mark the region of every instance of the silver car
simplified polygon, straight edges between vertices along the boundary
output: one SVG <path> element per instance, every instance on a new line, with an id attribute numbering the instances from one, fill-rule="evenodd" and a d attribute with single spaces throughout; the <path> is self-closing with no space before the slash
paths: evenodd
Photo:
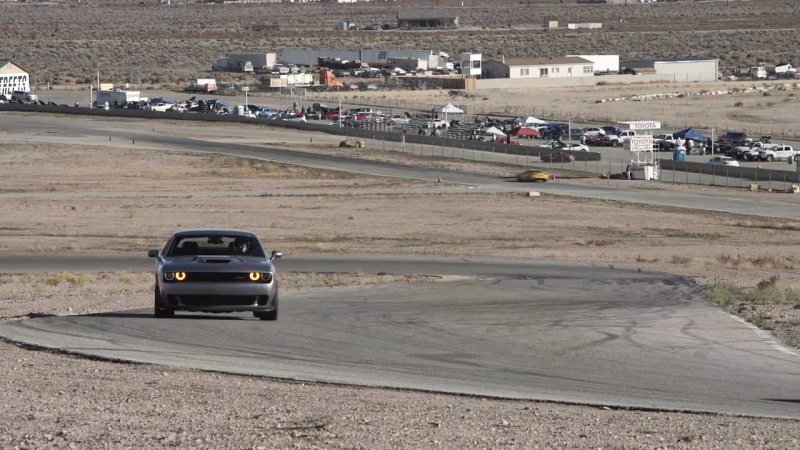
<path id="1" fill-rule="evenodd" d="M 160 318 L 172 317 L 177 310 L 219 313 L 224 312 L 252 311 L 254 316 L 262 320 L 278 320 L 278 285 L 275 275 L 274 261 L 283 255 L 277 251 L 273 251 L 267 256 L 257 236 L 250 232 L 235 230 L 185 230 L 173 235 L 162 250 L 150 250 L 148 256 L 156 259 L 154 306 L 154 316 Z"/>

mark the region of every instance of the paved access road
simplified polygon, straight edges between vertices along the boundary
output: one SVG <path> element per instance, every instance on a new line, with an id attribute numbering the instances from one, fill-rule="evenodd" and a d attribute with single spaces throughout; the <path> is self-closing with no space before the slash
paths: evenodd
<path id="1" fill-rule="evenodd" d="M 664 190 L 639 190 L 594 186 L 583 186 L 561 181 L 555 183 L 525 184 L 497 178 L 492 176 L 344 157 L 315 154 L 240 144 L 231 144 L 174 136 L 164 131 L 166 126 L 154 121 L 116 119 L 112 120 L 96 120 L 80 116 L 4 114 L 0 126 L 0 133 L 10 136 L 31 135 L 42 132 L 71 136 L 103 138 L 114 135 L 116 139 L 131 139 L 146 148 L 152 147 L 197 152 L 225 154 L 317 168 L 347 171 L 379 176 L 429 181 L 440 179 L 446 182 L 472 186 L 472 191 L 489 192 L 525 192 L 533 189 L 544 193 L 663 206 L 800 220 L 800 208 L 784 203 L 765 200 L 740 199 L 715 197 Z M 153 133 L 150 128 L 156 122 L 161 132 Z"/>
<path id="2" fill-rule="evenodd" d="M 180 313 L 173 319 L 154 319 L 150 309 L 81 316 L 46 317 L 0 324 L 0 336 L 8 339 L 97 357 L 283 378 L 578 403 L 800 418 L 800 358 L 704 300 L 692 284 L 671 275 L 556 263 L 381 257 L 289 256 L 278 262 L 280 271 L 458 274 L 466 275 L 441 281 L 404 285 L 336 288 L 281 298 L 281 318 L 276 322 L 261 322 L 246 314 L 215 315 Z M 145 257 L 67 258 L 29 257 L 0 259 L 0 270 L 121 270 L 146 268 L 151 264 Z"/>

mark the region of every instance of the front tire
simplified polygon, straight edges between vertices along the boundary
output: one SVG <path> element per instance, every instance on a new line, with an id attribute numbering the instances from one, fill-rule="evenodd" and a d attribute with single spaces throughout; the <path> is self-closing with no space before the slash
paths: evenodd
<path id="1" fill-rule="evenodd" d="M 261 320 L 274 321 L 278 319 L 278 297 L 276 296 L 274 304 L 274 309 L 270 311 L 256 311 L 253 313 L 255 317 Z"/>
<path id="2" fill-rule="evenodd" d="M 160 294 L 158 288 L 157 283 L 154 290 L 154 318 L 169 318 L 174 317 L 175 312 L 173 309 L 165 308 L 160 308 Z"/>

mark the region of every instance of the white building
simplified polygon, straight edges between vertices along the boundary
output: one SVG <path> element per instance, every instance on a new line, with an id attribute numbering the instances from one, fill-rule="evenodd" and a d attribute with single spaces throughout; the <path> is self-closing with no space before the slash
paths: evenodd
<path id="1" fill-rule="evenodd" d="M 0 60 L 0 94 L 9 97 L 13 91 L 17 90 L 26 92 L 30 91 L 30 78 L 28 72 L 10 61 L 4 60 Z"/>
<path id="2" fill-rule="evenodd" d="M 561 78 L 594 76 L 594 64 L 589 60 L 579 57 L 552 57 L 550 58 L 510 58 L 499 61 L 491 59 L 483 63 L 482 72 L 483 78 L 510 78 L 514 79 L 527 78 Z"/>
<path id="3" fill-rule="evenodd" d="M 566 55 L 569 56 L 577 56 L 588 60 L 594 63 L 594 69 L 595 73 L 618 73 L 620 69 L 620 64 L 619 55 Z"/>
<path id="4" fill-rule="evenodd" d="M 687 57 L 673 60 L 646 60 L 630 61 L 621 63 L 624 73 L 641 74 L 653 73 L 661 75 L 669 75 L 673 76 L 673 81 L 682 82 L 714 81 L 718 79 L 718 74 L 719 70 L 718 59 L 714 59 L 699 57 Z"/>
<path id="5" fill-rule="evenodd" d="M 462 53 L 460 56 L 460 68 L 461 74 L 471 76 L 480 76 L 482 73 L 482 54 L 478 53 Z"/>

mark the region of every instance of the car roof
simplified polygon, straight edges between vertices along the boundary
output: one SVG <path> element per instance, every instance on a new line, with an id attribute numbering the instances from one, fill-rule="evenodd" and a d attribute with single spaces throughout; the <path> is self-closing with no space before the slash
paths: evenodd
<path id="1" fill-rule="evenodd" d="M 180 238 L 186 237 L 215 235 L 226 236 L 256 237 L 255 233 L 247 231 L 234 229 L 191 229 L 187 230 L 182 230 L 175 233 L 175 237 Z"/>

